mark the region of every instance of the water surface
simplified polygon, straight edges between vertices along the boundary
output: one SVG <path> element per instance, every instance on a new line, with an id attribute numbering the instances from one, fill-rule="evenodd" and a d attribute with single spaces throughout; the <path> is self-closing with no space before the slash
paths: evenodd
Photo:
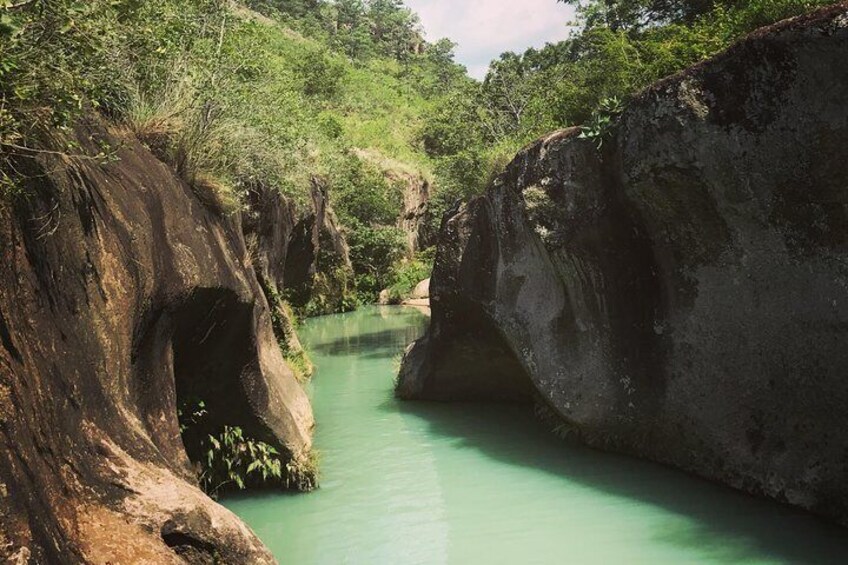
<path id="1" fill-rule="evenodd" d="M 423 330 L 427 319 L 413 308 L 373 307 L 355 313 L 311 319 L 300 332 L 318 368 L 310 391 L 317 421 L 316 444 L 321 453 L 321 489 L 309 495 L 264 494 L 230 499 L 224 503 L 247 522 L 283 564 L 527 564 L 542 563 L 611 564 L 758 563 L 848 563 L 848 532 L 809 515 L 767 501 L 755 499 L 654 464 L 571 446 L 554 437 L 525 408 L 497 405 L 401 403 L 391 398 L 398 353 Z"/>

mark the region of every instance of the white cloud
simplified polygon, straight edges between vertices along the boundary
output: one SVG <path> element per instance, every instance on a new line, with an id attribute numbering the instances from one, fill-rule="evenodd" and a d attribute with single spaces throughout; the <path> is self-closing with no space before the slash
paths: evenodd
<path id="1" fill-rule="evenodd" d="M 420 15 L 429 40 L 447 37 L 459 43 L 456 52 L 458 61 L 467 67 L 472 76 L 479 78 L 484 76 L 490 61 L 506 51 L 521 52 L 530 47 L 541 47 L 547 42 L 554 42 L 567 38 L 570 32 L 566 24 L 574 19 L 574 9 L 554 0 L 406 0 L 406 4 Z"/>

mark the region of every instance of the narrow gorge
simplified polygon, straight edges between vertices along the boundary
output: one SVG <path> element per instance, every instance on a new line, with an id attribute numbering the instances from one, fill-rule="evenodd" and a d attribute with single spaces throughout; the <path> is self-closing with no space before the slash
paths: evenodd
<path id="1" fill-rule="evenodd" d="M 540 0 L 520 6 L 494 0 L 466 6 L 437 0 L 149 0 L 0 0 L 0 562 L 24 564 L 483 563 L 842 563 L 848 560 L 848 380 L 848 3 L 822 0 Z M 463 41 L 491 40 L 483 67 L 451 39 L 436 39 L 443 30 L 463 29 Z"/>

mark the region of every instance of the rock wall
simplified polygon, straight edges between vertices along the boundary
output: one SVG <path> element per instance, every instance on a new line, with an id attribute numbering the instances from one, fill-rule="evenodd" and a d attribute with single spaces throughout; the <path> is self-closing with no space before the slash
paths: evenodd
<path id="1" fill-rule="evenodd" d="M 272 331 L 270 312 L 246 248 L 240 214 L 223 216 L 202 203 L 196 194 L 138 142 L 93 122 L 78 128 L 77 139 L 90 154 L 98 153 L 102 142 L 118 148 L 119 161 L 103 165 L 91 159 L 44 154 L 19 161 L 20 170 L 29 177 L 21 196 L 0 206 L 0 527 L 0 556 L 36 562 L 139 563 L 199 562 L 256 563 L 274 562 L 271 554 L 239 519 L 201 493 L 182 442 L 177 415 L 178 398 L 194 394 L 205 400 L 212 424 L 240 425 L 246 434 L 276 446 L 294 466 L 306 460 L 310 449 L 313 419 L 309 402 L 284 361 Z M 260 249 L 261 272 L 276 270 L 275 246 Z"/>
<path id="2" fill-rule="evenodd" d="M 294 238 L 305 217 L 312 217 L 316 212 L 314 199 L 308 211 L 299 211 L 297 204 L 278 190 L 257 184 L 247 191 L 242 227 L 251 265 L 256 273 L 258 281 L 269 303 L 274 333 L 286 359 L 299 381 L 307 380 L 314 373 L 314 368 L 296 332 L 294 315 L 284 296 L 286 266 L 289 255 L 317 257 L 319 240 L 311 238 Z M 304 290 L 307 301 L 311 290 L 311 283 Z"/>
<path id="3" fill-rule="evenodd" d="M 397 392 L 402 398 L 439 399 L 482 397 L 539 402 L 553 411 L 564 426 L 588 444 L 664 462 L 735 487 L 797 505 L 848 523 L 848 434 L 845 411 L 848 400 L 848 136 L 848 2 L 762 30 L 717 57 L 651 87 L 634 98 L 601 152 L 575 128 L 555 133 L 524 149 L 485 195 L 448 213 L 443 222 L 431 287 L 432 321 L 428 333 L 406 353 Z"/>
<path id="4" fill-rule="evenodd" d="M 297 204 L 277 190 L 259 184 L 246 191 L 245 210 L 242 214 L 242 227 L 251 263 L 262 285 L 273 285 L 280 290 L 286 286 L 285 276 L 286 264 L 290 249 L 296 254 L 301 250 L 293 248 L 292 242 L 298 224 L 307 216 L 315 213 L 311 207 L 307 212 L 299 212 Z M 311 252 L 315 244 L 310 238 L 305 244 Z"/>
<path id="5" fill-rule="evenodd" d="M 398 227 L 402 229 L 406 235 L 408 251 L 411 254 L 432 245 L 434 238 L 430 225 L 430 186 L 429 181 L 419 175 L 406 175 L 396 180 L 404 187 L 403 194 L 404 202 L 402 211 L 398 221 Z"/>
<path id="6" fill-rule="evenodd" d="M 293 229 L 285 262 L 285 286 L 288 298 L 295 307 L 307 309 L 310 315 L 327 314 L 345 310 L 345 304 L 353 290 L 353 268 L 349 254 L 349 249 L 342 228 L 330 203 L 327 190 L 322 179 L 315 176 L 312 180 L 311 198 L 312 210 L 302 216 Z"/>
<path id="7" fill-rule="evenodd" d="M 397 222 L 397 227 L 403 231 L 406 237 L 408 254 L 411 256 L 418 251 L 430 247 L 435 243 L 436 235 L 433 229 L 433 218 L 430 205 L 431 191 L 430 182 L 425 175 L 406 164 L 393 160 L 374 150 L 354 149 L 353 153 L 361 160 L 377 168 L 382 174 L 387 182 L 400 191 L 402 198 L 402 206 Z"/>

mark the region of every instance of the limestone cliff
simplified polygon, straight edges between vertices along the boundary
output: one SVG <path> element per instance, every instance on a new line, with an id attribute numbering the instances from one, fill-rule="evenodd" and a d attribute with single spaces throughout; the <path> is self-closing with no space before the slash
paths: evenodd
<path id="1" fill-rule="evenodd" d="M 717 57 L 651 87 L 632 99 L 602 151 L 575 129 L 554 133 L 523 150 L 485 195 L 448 213 L 443 221 L 431 291 L 433 318 L 428 333 L 407 352 L 397 392 L 403 398 L 445 399 L 485 397 L 539 402 L 553 412 L 563 426 L 586 443 L 664 462 L 753 493 L 759 493 L 848 522 L 848 430 L 844 408 L 848 405 L 848 98 L 848 4 L 842 4 L 761 30 Z"/>
<path id="2" fill-rule="evenodd" d="M 19 198 L 0 206 L 0 487 L 0 556 L 43 562 L 137 563 L 204 562 L 251 563 L 273 562 L 271 555 L 240 520 L 200 492 L 182 441 L 176 412 L 180 399 L 195 395 L 205 400 L 211 425 L 237 425 L 251 436 L 276 446 L 294 467 L 305 460 L 310 450 L 313 420 L 309 401 L 284 361 L 272 331 L 271 315 L 251 261 L 265 277 L 279 268 L 274 246 L 264 242 L 254 258 L 247 252 L 241 214 L 224 215 L 210 208 L 141 144 L 94 121 L 78 128 L 77 138 L 87 153 L 95 154 L 103 144 L 118 148 L 116 161 L 105 165 L 89 158 L 43 154 L 19 161 L 20 170 L 28 179 Z M 272 241 L 287 238 L 269 232 Z"/>

